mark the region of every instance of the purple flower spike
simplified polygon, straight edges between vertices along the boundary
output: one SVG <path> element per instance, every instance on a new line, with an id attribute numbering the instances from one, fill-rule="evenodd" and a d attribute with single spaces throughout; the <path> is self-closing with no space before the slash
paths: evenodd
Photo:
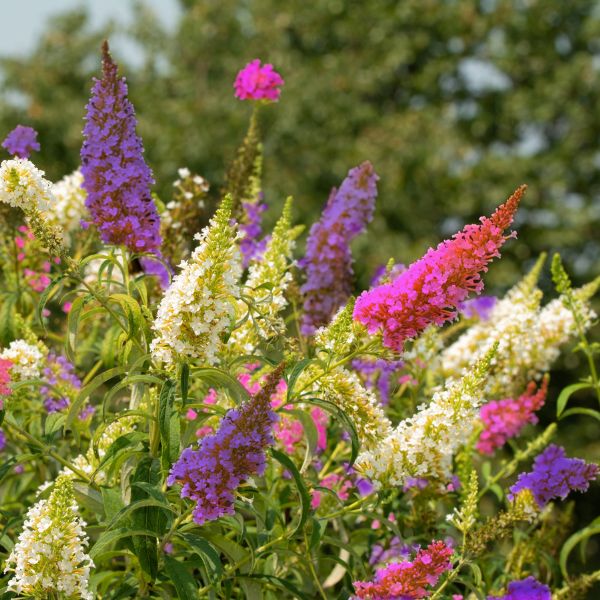
<path id="1" fill-rule="evenodd" d="M 317 328 L 327 324 L 337 309 L 346 302 L 351 293 L 352 277 L 352 258 L 349 244 L 354 238 L 365 230 L 366 226 L 372 219 L 377 191 L 376 183 L 379 178 L 370 162 L 366 161 L 357 167 L 350 170 L 339 190 L 333 189 L 320 220 L 312 226 L 308 237 L 305 258 L 300 262 L 306 273 L 306 282 L 300 290 L 304 295 L 304 312 L 301 326 L 303 335 L 312 335 Z"/>
<path id="2" fill-rule="evenodd" d="M 183 451 L 179 459 L 173 466 L 167 481 L 168 485 L 178 483 L 182 485 L 181 495 L 197 502 L 193 515 L 194 521 L 199 525 L 222 516 L 234 513 L 234 496 L 236 488 L 253 474 L 262 475 L 266 467 L 265 449 L 274 443 L 273 432 L 273 425 L 277 420 L 277 416 L 271 409 L 270 399 L 281 376 L 282 369 L 278 368 L 270 373 L 265 384 L 261 390 L 239 408 L 230 410 L 224 417 L 217 432 L 201 439 L 199 450 L 188 448 Z"/>
<path id="3" fill-rule="evenodd" d="M 2 146 L 11 154 L 20 158 L 27 159 L 33 151 L 40 151 L 40 145 L 36 138 L 38 134 L 36 130 L 27 126 L 17 125 L 7 136 L 2 143 Z"/>
<path id="4" fill-rule="evenodd" d="M 95 80 L 90 101 L 87 107 L 86 121 L 83 133 L 85 139 L 81 150 L 82 172 L 84 179 L 83 187 L 87 192 L 86 206 L 105 244 L 124 245 L 133 252 L 157 252 L 161 246 L 160 219 L 150 193 L 150 186 L 154 183 L 151 170 L 144 161 L 142 141 L 136 133 L 136 120 L 133 106 L 127 97 L 127 86 L 124 78 L 118 78 L 116 65 L 109 53 L 106 41 L 103 46 L 103 73 L 101 79 Z"/>
<path id="5" fill-rule="evenodd" d="M 588 489 L 590 481 L 595 479 L 599 470 L 598 465 L 587 463 L 581 459 L 575 458 L 567 458 L 564 448 L 551 444 L 545 451 L 537 456 L 534 463 L 532 472 L 520 474 L 518 480 L 510 489 L 509 499 L 513 499 L 518 492 L 524 489 L 530 489 L 541 509 L 553 498 L 559 498 L 564 499 L 572 491 L 584 492 Z"/>
<path id="6" fill-rule="evenodd" d="M 534 577 L 530 576 L 523 580 L 511 582 L 508 586 L 507 593 L 503 596 L 499 597 L 493 596 L 488 596 L 488 600 L 551 600 L 551 591 L 549 587 L 537 581 Z"/>

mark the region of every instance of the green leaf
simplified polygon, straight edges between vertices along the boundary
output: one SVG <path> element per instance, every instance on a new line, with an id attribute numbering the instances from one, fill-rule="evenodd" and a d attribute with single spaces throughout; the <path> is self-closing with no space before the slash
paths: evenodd
<path id="1" fill-rule="evenodd" d="M 73 302 L 68 314 L 67 323 L 67 333 L 65 343 L 65 352 L 68 359 L 73 363 L 75 363 L 75 347 L 79 322 L 79 318 L 82 310 L 88 300 L 88 296 L 78 296 Z"/>
<path id="2" fill-rule="evenodd" d="M 315 360 L 306 358 L 296 363 L 290 372 L 287 379 L 287 399 L 289 403 L 293 396 L 294 389 L 298 379 L 307 366 Z"/>
<path id="3" fill-rule="evenodd" d="M 322 407 L 330 413 L 334 415 L 335 419 L 340 421 L 342 425 L 349 435 L 351 442 L 351 450 L 350 465 L 354 464 L 360 448 L 360 443 L 354 422 L 352 420 L 341 408 L 331 402 L 318 398 L 310 398 L 308 399 L 303 399 L 303 401 Z"/>
<path id="4" fill-rule="evenodd" d="M 139 303 L 129 295 L 121 293 L 110 294 L 108 300 L 110 301 L 117 302 L 121 307 L 128 321 L 129 337 L 132 338 L 136 335 L 139 330 L 142 329 L 145 323 Z"/>
<path id="5" fill-rule="evenodd" d="M 126 371 L 124 367 L 114 367 L 116 368 L 109 369 L 95 376 L 87 385 L 82 388 L 69 408 L 65 424 L 65 431 L 70 427 L 73 421 L 79 413 L 82 406 L 89 396 L 100 387 L 109 380 L 122 374 Z"/>
<path id="6" fill-rule="evenodd" d="M 40 324 L 44 333 L 45 333 L 45 326 L 43 316 L 43 310 L 50 297 L 54 292 L 57 286 L 65 279 L 66 275 L 59 275 L 51 281 L 50 285 L 43 291 L 40 297 L 35 310 L 37 320 Z"/>
<path id="7" fill-rule="evenodd" d="M 219 554 L 208 540 L 198 535 L 184 532 L 177 532 L 176 535 L 186 542 L 200 557 L 204 563 L 208 571 L 213 573 L 215 577 L 219 577 L 223 574 L 223 569 Z"/>
<path id="8" fill-rule="evenodd" d="M 120 491 L 112 488 L 101 487 L 101 492 L 104 508 L 104 514 L 107 519 L 112 519 L 124 506 Z"/>
<path id="9" fill-rule="evenodd" d="M 79 504 L 85 507 L 95 513 L 101 515 L 104 513 L 104 503 L 102 494 L 85 483 L 74 481 L 73 484 L 73 489 L 75 498 Z"/>
<path id="10" fill-rule="evenodd" d="M 44 424 L 44 433 L 46 437 L 52 437 L 63 425 L 66 419 L 65 413 L 58 412 L 54 412 L 49 414 L 46 418 Z"/>
<path id="11" fill-rule="evenodd" d="M 249 393 L 239 381 L 226 372 L 212 367 L 205 367 L 207 368 L 194 369 L 193 374 L 194 378 L 199 378 L 204 380 L 212 387 L 223 387 L 227 389 L 231 395 L 233 400 L 238 404 L 249 399 Z"/>
<path id="12" fill-rule="evenodd" d="M 294 463 L 288 456 L 277 450 L 271 448 L 271 453 L 274 459 L 278 461 L 283 467 L 289 471 L 293 478 L 299 493 L 301 504 L 301 512 L 299 520 L 295 528 L 292 533 L 292 535 L 303 528 L 310 513 L 311 501 L 310 495 L 304 482 L 302 476 Z"/>
<path id="13" fill-rule="evenodd" d="M 89 554 L 92 559 L 108 549 L 112 544 L 121 539 L 125 539 L 130 537 L 145 536 L 152 538 L 156 537 L 154 532 L 147 530 L 135 530 L 131 528 L 120 528 L 120 529 L 105 531 L 101 534 L 89 553 Z"/>
<path id="14" fill-rule="evenodd" d="M 592 385 L 588 383 L 575 383 L 577 384 L 572 384 L 564 388 L 559 395 L 557 402 L 557 417 L 560 417 L 564 410 L 572 394 L 580 390 L 592 388 Z"/>
<path id="15" fill-rule="evenodd" d="M 161 457 L 163 470 L 168 470 L 172 463 L 176 461 L 179 455 L 180 437 L 180 423 L 178 414 L 173 411 L 173 404 L 175 395 L 176 385 L 174 381 L 169 379 L 164 383 L 159 396 L 159 428 L 161 440 Z"/>
<path id="16" fill-rule="evenodd" d="M 15 326 L 15 309 L 17 298 L 17 294 L 4 294 L 0 306 L 0 345 L 5 346 L 16 337 Z"/>
<path id="17" fill-rule="evenodd" d="M 307 443 L 305 457 L 300 472 L 303 474 L 310 464 L 317 449 L 318 441 L 318 432 L 314 421 L 311 415 L 307 412 L 300 409 L 287 409 L 283 412 L 293 415 L 301 422 Z"/>
<path id="18" fill-rule="evenodd" d="M 600 412 L 592 409 L 580 407 L 576 407 L 566 410 L 560 417 L 561 420 L 569 416 L 577 414 L 584 415 L 588 416 L 600 421 Z"/>
<path id="19" fill-rule="evenodd" d="M 567 564 L 570 553 L 579 543 L 594 535 L 600 534 L 600 517 L 598 517 L 588 526 L 577 532 L 568 538 L 561 549 L 559 562 L 562 574 L 565 579 L 569 579 Z"/>
<path id="20" fill-rule="evenodd" d="M 185 406 L 188 397 L 189 385 L 189 364 L 184 362 L 181 366 L 180 381 L 180 385 L 182 400 L 183 405 Z"/>
<path id="21" fill-rule="evenodd" d="M 163 557 L 165 565 L 166 572 L 177 593 L 177 597 L 181 600 L 189 600 L 198 597 L 198 586 L 194 577 L 183 563 L 165 554 Z"/>

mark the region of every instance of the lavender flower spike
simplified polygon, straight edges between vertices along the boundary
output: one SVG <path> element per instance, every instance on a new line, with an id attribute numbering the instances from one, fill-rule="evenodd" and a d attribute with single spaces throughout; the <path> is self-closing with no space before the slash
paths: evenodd
<path id="1" fill-rule="evenodd" d="M 376 183 L 379 178 L 370 162 L 366 161 L 357 167 L 351 169 L 339 189 L 333 189 L 320 220 L 311 227 L 307 243 L 306 255 L 300 264 L 306 269 L 306 281 L 301 290 L 304 295 L 304 311 L 302 323 L 302 334 L 311 336 L 318 327 L 327 324 L 337 309 L 346 302 L 351 293 L 352 259 L 349 243 L 358 235 L 364 231 L 368 222 L 372 219 L 377 192 Z"/>
<path id="2" fill-rule="evenodd" d="M 124 78 L 118 78 L 116 65 L 109 52 L 108 43 L 104 42 L 102 50 L 102 78 L 94 80 L 91 99 L 88 105 L 83 133 L 85 139 L 81 150 L 82 172 L 84 179 L 82 187 L 87 191 L 86 206 L 105 243 L 125 246 L 133 252 L 157 252 L 161 245 L 160 220 L 150 192 L 150 187 L 154 182 L 151 170 L 144 161 L 142 141 L 136 133 L 136 120 L 133 106 L 127 97 L 127 86 Z"/>
<path id="3" fill-rule="evenodd" d="M 182 484 L 181 496 L 192 499 L 197 503 L 193 513 L 193 520 L 199 525 L 222 516 L 234 513 L 234 496 L 236 488 L 250 476 L 255 474 L 262 475 L 266 467 L 265 449 L 274 443 L 272 428 L 278 417 L 271 409 L 270 398 L 275 391 L 283 370 L 283 364 L 269 374 L 265 383 L 261 390 L 238 408 L 228 411 L 215 434 L 202 438 L 198 451 L 188 448 L 183 451 L 179 459 L 173 466 L 167 481 L 168 485 L 178 483 Z"/>

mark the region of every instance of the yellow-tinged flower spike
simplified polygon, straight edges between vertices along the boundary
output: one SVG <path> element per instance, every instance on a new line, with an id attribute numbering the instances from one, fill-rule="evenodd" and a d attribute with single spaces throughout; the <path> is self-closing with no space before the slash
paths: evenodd
<path id="1" fill-rule="evenodd" d="M 498 351 L 493 361 L 484 389 L 487 400 L 510 397 L 520 394 L 530 380 L 540 378 L 560 355 L 560 347 L 576 336 L 579 329 L 585 330 L 590 327 L 595 316 L 588 301 L 600 285 L 600 281 L 595 281 L 577 290 L 569 290 L 540 309 L 541 293 L 535 286 L 535 280 L 531 273 L 508 293 L 494 308 L 488 321 L 477 323 L 441 353 L 442 375 L 449 378 L 458 373 L 467 373 L 472 363 L 480 358 L 494 342 L 499 344 Z"/>
<path id="2" fill-rule="evenodd" d="M 38 599 L 47 599 L 57 593 L 70 600 L 80 599 L 92 600 L 93 596 L 89 589 L 89 573 L 94 564 L 85 550 L 88 542 L 84 530 L 86 523 L 80 518 L 77 505 L 74 500 L 72 484 L 68 477 L 61 475 L 57 479 L 53 490 L 48 499 L 42 499 L 29 509 L 22 532 L 8 559 L 6 571 L 13 571 L 14 575 L 8 584 L 8 590 Z"/>
<path id="3" fill-rule="evenodd" d="M 44 178 L 44 172 L 38 169 L 27 159 L 16 158 L 2 161 L 0 168 L 0 202 L 23 210 L 29 225 L 36 237 L 47 249 L 52 254 L 66 258 L 66 250 L 62 242 L 62 231 L 47 222 L 43 215 L 43 211 L 47 210 L 55 201 L 52 191 L 52 184 Z"/>
<path id="4" fill-rule="evenodd" d="M 355 302 L 355 298 L 351 297 L 345 306 L 339 309 L 328 325 L 317 330 L 315 334 L 315 340 L 316 346 L 320 349 L 335 355 L 340 355 L 347 354 L 357 339 L 357 329 L 364 327 L 353 320 L 353 314 Z"/>
<path id="5" fill-rule="evenodd" d="M 287 288 L 292 279 L 289 269 L 292 263 L 292 255 L 297 237 L 302 231 L 302 227 L 292 227 L 292 198 L 287 198 L 281 217 L 276 224 L 271 238 L 261 259 L 250 264 L 247 280 L 242 289 L 241 294 L 243 298 L 237 301 L 237 316 L 242 319 L 249 312 L 238 328 L 234 330 L 227 343 L 227 351 L 236 354 L 250 354 L 255 352 L 261 342 L 267 341 L 285 332 L 285 325 L 281 313 L 288 303 L 285 294 Z"/>
<path id="6" fill-rule="evenodd" d="M 415 415 L 403 421 L 384 439 L 375 446 L 360 453 L 355 467 L 375 483 L 376 487 L 386 485 L 401 486 L 410 478 L 420 477 L 438 480 L 448 480 L 451 475 L 453 456 L 469 437 L 479 413 L 479 407 L 483 399 L 481 392 L 497 346 L 493 346 L 472 370 L 459 381 L 451 381 L 444 390 L 435 393 L 430 403 L 421 405 Z"/>
<path id="7" fill-rule="evenodd" d="M 168 367 L 197 358 L 212 365 L 218 361 L 217 354 L 222 344 L 221 336 L 234 322 L 239 294 L 239 281 L 241 274 L 241 261 L 234 227 L 231 223 L 232 202 L 230 197 L 226 197 L 206 228 L 196 236 L 200 243 L 188 261 L 181 262 L 181 271 L 173 280 L 160 303 L 153 327 L 157 335 L 150 346 L 154 359 Z"/>
<path id="8" fill-rule="evenodd" d="M 306 370 L 298 385 L 301 389 L 303 381 L 314 379 L 314 383 L 310 389 L 312 395 L 332 403 L 344 411 L 353 422 L 362 448 L 374 448 L 391 433 L 391 423 L 385 415 L 381 405 L 372 391 L 365 388 L 362 384 L 357 374 L 340 367 L 325 373 L 320 373 L 319 366 L 313 365 Z"/>

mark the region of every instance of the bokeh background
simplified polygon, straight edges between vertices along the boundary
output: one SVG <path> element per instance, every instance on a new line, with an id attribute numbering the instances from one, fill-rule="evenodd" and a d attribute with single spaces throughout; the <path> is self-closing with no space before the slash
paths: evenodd
<path id="1" fill-rule="evenodd" d="M 250 108 L 233 97 L 232 83 L 238 70 L 255 56 L 274 64 L 287 81 L 280 102 L 264 111 L 261 125 L 265 142 L 264 190 L 272 221 L 287 194 L 295 196 L 297 219 L 308 224 L 318 216 L 332 186 L 337 185 L 351 167 L 369 158 L 380 176 L 377 214 L 368 234 L 355 243 L 357 289 L 366 286 L 375 267 L 391 258 L 408 264 L 428 247 L 491 210 L 523 182 L 530 186 L 517 220 L 519 239 L 508 245 L 502 261 L 494 263 L 487 278 L 489 290 L 500 294 L 528 268 L 541 251 L 560 251 L 576 283 L 584 283 L 600 273 L 600 2 L 588 0 L 363 0 L 155 0 L 147 2 L 55 0 L 25 0 L 3 4 L 0 22 L 0 138 L 20 122 L 39 130 L 42 149 L 35 162 L 55 181 L 78 166 L 83 114 L 93 75 L 99 73 L 101 40 L 107 37 L 127 79 L 159 196 L 167 201 L 178 168 L 185 166 L 207 178 L 217 196 L 227 167 L 246 130 Z M 574 418 L 561 423 L 559 441 L 588 459 L 598 460 L 600 423 Z M 586 375 L 577 354 L 569 354 L 553 373 L 550 400 L 577 374 Z M 598 487 L 577 502 L 575 527 L 582 527 L 597 516 L 600 494 Z M 541 426 L 552 419 L 555 410 L 551 400 L 543 413 Z M 593 399 L 580 394 L 575 402 L 593 407 Z M 587 555 L 598 555 L 596 541 L 591 540 Z M 551 294 L 552 288 L 547 273 L 541 284 Z"/>

